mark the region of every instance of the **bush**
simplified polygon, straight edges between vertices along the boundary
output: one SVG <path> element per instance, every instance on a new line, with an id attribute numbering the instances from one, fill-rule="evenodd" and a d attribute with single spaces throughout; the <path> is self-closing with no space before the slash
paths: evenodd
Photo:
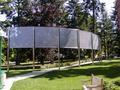
<path id="1" fill-rule="evenodd" d="M 68 62 L 64 64 L 66 65 L 64 66 L 68 66 L 72 65 Z"/>
<path id="2" fill-rule="evenodd" d="M 102 90 L 120 90 L 120 86 L 119 88 L 116 84 L 113 83 L 115 82 L 110 83 L 105 81 L 104 84 L 104 89 Z"/>
<path id="3" fill-rule="evenodd" d="M 57 63 L 56 62 L 55 67 L 59 67 L 59 64 Z"/>
<path id="4" fill-rule="evenodd" d="M 115 85 L 120 86 L 120 80 L 118 80 L 114 82 Z"/>

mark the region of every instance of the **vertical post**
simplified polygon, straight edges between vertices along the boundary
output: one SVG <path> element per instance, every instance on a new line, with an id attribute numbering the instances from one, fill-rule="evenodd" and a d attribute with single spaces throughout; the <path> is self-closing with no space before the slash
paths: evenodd
<path id="1" fill-rule="evenodd" d="M 91 33 L 91 45 L 92 53 L 91 57 L 92 61 L 92 64 L 94 64 L 94 56 L 93 43 L 93 35 L 92 34 L 94 33 Z"/>
<path id="2" fill-rule="evenodd" d="M 10 49 L 10 32 L 8 28 L 8 38 L 7 51 L 7 72 L 9 72 L 9 57 L 10 53 L 9 55 Z"/>
<path id="3" fill-rule="evenodd" d="M 94 33 L 95 25 L 95 0 L 92 0 L 93 6 L 93 28 L 92 32 Z"/>
<path id="4" fill-rule="evenodd" d="M 58 57 L 59 69 L 60 71 L 60 27 L 58 30 Z"/>
<path id="5" fill-rule="evenodd" d="M 92 0 L 93 6 L 93 26 L 92 31 L 94 34 L 95 24 L 95 0 Z M 92 52 L 92 56 L 91 54 L 92 58 L 92 63 L 94 63 L 94 56 L 93 43 L 93 36 L 91 32 L 91 40 Z"/>
<path id="6" fill-rule="evenodd" d="M 107 47 L 106 42 L 106 33 L 104 29 L 104 48 L 105 60 L 107 59 L 107 55 L 106 57 L 107 54 L 106 49 L 107 51 L 106 47 L 107 49 L 106 45 Z"/>
<path id="7" fill-rule="evenodd" d="M 18 3 L 17 8 L 17 15 L 18 13 L 17 23 L 18 29 L 20 26 L 20 0 L 17 0 L 17 5 Z M 20 58 L 19 60 L 20 56 L 19 52 L 20 48 L 16 48 L 16 60 L 15 58 L 16 65 L 20 65 Z"/>
<path id="8" fill-rule="evenodd" d="M 101 46 L 102 41 L 99 37 L 100 47 L 101 48 L 99 48 L 101 53 L 100 54 L 102 53 L 102 44 Z M 102 62 L 101 54 L 99 60 Z"/>
<path id="9" fill-rule="evenodd" d="M 79 30 L 77 30 L 77 41 L 78 51 L 78 55 L 79 65 L 80 67 L 80 39 Z"/>
<path id="10" fill-rule="evenodd" d="M 32 50 L 33 56 L 33 72 L 35 69 L 35 27 L 33 27 L 33 46 Z"/>
<path id="11" fill-rule="evenodd" d="M 1 67 L 2 63 L 2 36 L 0 36 L 0 89 L 2 89 L 2 78 L 1 80 L 2 71 Z"/>

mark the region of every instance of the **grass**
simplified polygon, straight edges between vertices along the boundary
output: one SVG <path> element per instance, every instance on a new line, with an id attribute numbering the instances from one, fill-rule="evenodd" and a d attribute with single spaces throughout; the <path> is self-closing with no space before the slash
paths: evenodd
<path id="1" fill-rule="evenodd" d="M 120 60 L 113 60 L 109 62 L 108 61 L 106 62 L 99 63 L 97 64 L 84 66 L 71 68 L 67 70 L 55 71 L 50 72 L 41 76 L 33 77 L 35 78 L 30 78 L 23 80 L 18 81 L 14 83 L 11 89 L 12 90 L 82 90 L 82 81 L 90 79 L 90 77 L 92 73 L 97 76 L 101 77 L 105 80 L 103 81 L 112 82 L 118 80 L 120 80 Z M 118 90 L 120 90 L 119 88 Z"/>
<path id="2" fill-rule="evenodd" d="M 23 69 L 21 70 L 11 70 L 8 72 L 7 73 L 7 77 L 11 77 L 24 74 L 31 72 L 32 72 L 32 69 L 28 69 L 24 70 Z"/>
<path id="3" fill-rule="evenodd" d="M 7 73 L 7 77 L 11 77 L 24 74 L 28 73 L 33 71 L 32 67 L 33 69 L 32 64 L 30 61 L 29 64 L 25 63 L 21 63 L 21 65 L 13 66 L 11 66 L 9 72 L 5 72 Z M 59 67 L 59 64 L 57 63 L 53 63 L 55 64 L 46 64 L 44 65 L 36 64 L 35 68 L 36 72 L 38 70 L 43 70 L 48 68 L 52 68 Z M 71 63 L 76 62 L 72 60 L 69 60 L 69 62 L 64 60 L 65 61 L 62 65 L 61 63 L 61 66 L 70 66 Z M 3 70 L 7 71 L 6 68 L 8 67 L 4 67 Z M 76 63 L 78 63 L 77 61 Z"/>

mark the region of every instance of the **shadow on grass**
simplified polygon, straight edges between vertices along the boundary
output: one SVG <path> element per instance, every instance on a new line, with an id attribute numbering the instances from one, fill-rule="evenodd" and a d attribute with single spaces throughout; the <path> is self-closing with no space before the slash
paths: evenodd
<path id="1" fill-rule="evenodd" d="M 115 62 L 113 62 L 109 60 L 109 62 L 103 62 L 105 63 L 102 62 L 94 64 L 96 65 L 99 66 L 97 65 L 102 66 L 111 66 L 118 65 L 119 62 L 120 64 L 120 59 L 118 62 L 118 60 Z"/>
<path id="2" fill-rule="evenodd" d="M 105 67 L 89 67 L 84 69 L 83 67 L 83 70 L 80 66 L 80 68 L 76 68 L 67 70 L 55 71 L 50 72 L 41 76 L 33 77 L 34 78 L 48 78 L 50 80 L 58 79 L 66 77 L 70 77 L 85 76 L 91 76 L 92 73 L 96 75 L 102 75 L 108 78 L 115 78 L 120 76 L 120 71 L 119 73 L 120 67 L 120 66 L 114 65 L 113 66 Z"/>
<path id="3" fill-rule="evenodd" d="M 26 74 L 32 72 L 32 70 L 26 70 L 28 71 L 24 70 L 13 70 L 15 71 L 12 70 L 8 72 L 6 72 L 7 76 L 7 77 L 11 77 L 19 75 Z"/>

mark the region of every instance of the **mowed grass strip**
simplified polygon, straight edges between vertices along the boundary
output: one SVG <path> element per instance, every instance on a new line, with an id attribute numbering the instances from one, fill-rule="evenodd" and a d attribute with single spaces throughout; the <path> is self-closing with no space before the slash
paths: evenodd
<path id="1" fill-rule="evenodd" d="M 32 72 L 32 69 L 23 69 L 25 70 L 22 69 L 20 70 L 11 70 L 8 72 L 7 73 L 7 77 L 13 77 L 19 75 L 26 74 Z"/>
<path id="2" fill-rule="evenodd" d="M 30 78 L 23 80 L 18 81 L 14 83 L 11 89 L 12 90 L 82 90 L 82 81 L 84 81 L 90 79 L 92 73 L 93 74 L 97 76 L 101 77 L 105 80 L 103 81 L 112 82 L 118 80 L 120 80 L 120 60 L 111 60 L 113 61 L 109 61 L 100 63 L 97 64 L 84 66 L 71 68 L 67 70 L 55 71 L 50 72 L 45 74 L 41 76 L 33 77 L 35 78 Z"/>

